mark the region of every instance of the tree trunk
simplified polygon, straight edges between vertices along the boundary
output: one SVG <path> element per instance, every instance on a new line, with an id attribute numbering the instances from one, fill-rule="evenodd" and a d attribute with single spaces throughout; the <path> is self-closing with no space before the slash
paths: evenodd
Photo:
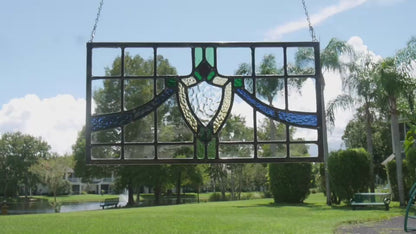
<path id="1" fill-rule="evenodd" d="M 140 185 L 137 190 L 136 197 L 136 202 L 139 206 L 140 202 L 140 188 L 141 190 Z"/>
<path id="2" fill-rule="evenodd" d="M 180 204 L 181 202 L 180 203 L 181 190 L 180 192 L 181 188 L 181 171 L 179 171 L 177 180 L 176 187 L 177 192 L 175 193 L 177 193 L 176 204 Z"/>
<path id="3" fill-rule="evenodd" d="M 128 199 L 127 206 L 133 206 L 134 204 L 134 192 L 133 187 L 131 183 L 129 183 L 127 187 L 128 191 Z"/>
<path id="4" fill-rule="evenodd" d="M 399 115 L 397 109 L 397 103 L 395 98 L 390 98 L 391 118 L 391 128 L 392 142 L 393 152 L 395 156 L 396 162 L 397 179 L 399 198 L 400 206 L 403 207 L 405 206 L 404 195 L 404 189 L 403 178 L 402 165 L 401 146 L 399 134 L 399 124 L 398 119 Z"/>
<path id="5" fill-rule="evenodd" d="M 369 170 L 370 182 L 370 190 L 373 194 L 375 192 L 375 188 L 374 171 L 374 161 L 373 148 L 372 129 L 371 123 L 372 123 L 370 110 L 369 109 L 369 104 L 368 101 L 365 105 L 366 121 L 366 134 L 367 152 L 369 153 L 370 157 L 370 166 Z"/>
<path id="6" fill-rule="evenodd" d="M 159 205 L 160 204 L 161 188 L 159 185 L 156 185 L 154 189 L 155 203 L 155 205 Z"/>

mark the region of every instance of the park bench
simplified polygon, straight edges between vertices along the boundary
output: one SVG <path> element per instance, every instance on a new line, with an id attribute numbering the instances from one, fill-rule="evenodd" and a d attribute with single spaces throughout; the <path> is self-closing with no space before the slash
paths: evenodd
<path id="1" fill-rule="evenodd" d="M 384 206 L 386 210 L 389 210 L 389 206 L 391 199 L 391 194 L 389 193 L 355 193 L 352 199 L 351 200 L 351 205 L 353 210 L 354 210 L 358 207 L 367 206 Z"/>
<path id="2" fill-rule="evenodd" d="M 100 207 L 104 208 L 103 209 L 107 206 L 114 206 L 116 209 L 119 202 L 119 198 L 108 198 L 104 200 L 105 201 L 100 203 Z"/>

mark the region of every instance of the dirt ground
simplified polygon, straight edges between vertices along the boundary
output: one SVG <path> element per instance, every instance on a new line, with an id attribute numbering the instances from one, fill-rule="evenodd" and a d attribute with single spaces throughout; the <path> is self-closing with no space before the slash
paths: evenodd
<path id="1" fill-rule="evenodd" d="M 338 228 L 335 232 L 337 234 L 345 233 L 364 234 L 380 234 L 378 233 L 387 234 L 395 234 L 406 233 L 404 230 L 404 216 L 399 216 L 401 217 L 396 217 L 391 219 L 379 222 L 371 222 L 353 225 L 344 225 Z M 416 223 L 409 223 L 408 227 L 416 227 Z M 410 233 L 416 233 L 416 231 L 411 231 Z"/>

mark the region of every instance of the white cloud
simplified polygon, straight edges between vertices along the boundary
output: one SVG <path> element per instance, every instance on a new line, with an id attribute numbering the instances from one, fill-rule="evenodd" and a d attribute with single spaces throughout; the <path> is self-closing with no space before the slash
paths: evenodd
<path id="1" fill-rule="evenodd" d="M 6 104 L 2 105 L 0 112 L 0 133 L 21 131 L 20 132 L 38 137 L 39 136 L 50 144 L 53 151 L 62 154 L 71 152 L 71 147 L 75 142 L 78 133 L 85 123 L 85 100 L 81 99 L 76 99 L 70 95 L 60 95 L 50 98 L 41 99 L 36 95 L 26 95 L 25 97 L 13 99 Z"/>
<path id="2" fill-rule="evenodd" d="M 339 0 L 338 4 L 329 6 L 324 8 L 317 13 L 310 15 L 311 25 L 315 26 L 321 23 L 327 19 L 335 15 L 351 9 L 359 6 L 363 4 L 369 0 Z M 266 41 L 272 40 L 276 40 L 280 39 L 284 35 L 290 33 L 307 28 L 308 28 L 308 23 L 304 17 L 295 21 L 289 22 L 283 25 L 277 27 L 271 30 L 266 33 Z M 383 0 L 386 1 L 388 0 Z"/>

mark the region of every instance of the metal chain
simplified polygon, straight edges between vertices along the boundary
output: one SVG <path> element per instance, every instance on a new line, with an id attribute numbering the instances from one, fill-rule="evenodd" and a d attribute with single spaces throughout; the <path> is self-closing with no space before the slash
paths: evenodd
<path id="1" fill-rule="evenodd" d="M 305 0 L 302 0 L 302 3 L 306 17 L 308 23 L 309 29 L 309 31 L 311 35 L 312 41 L 317 41 L 315 34 L 314 29 L 311 22 L 308 11 L 306 5 Z"/>
<path id="2" fill-rule="evenodd" d="M 95 21 L 93 28 L 91 32 L 91 33 L 90 41 L 88 42 L 93 42 L 93 38 L 94 39 L 97 27 L 101 12 L 103 6 L 104 0 L 101 0 L 99 5 L 98 10 Z"/>

